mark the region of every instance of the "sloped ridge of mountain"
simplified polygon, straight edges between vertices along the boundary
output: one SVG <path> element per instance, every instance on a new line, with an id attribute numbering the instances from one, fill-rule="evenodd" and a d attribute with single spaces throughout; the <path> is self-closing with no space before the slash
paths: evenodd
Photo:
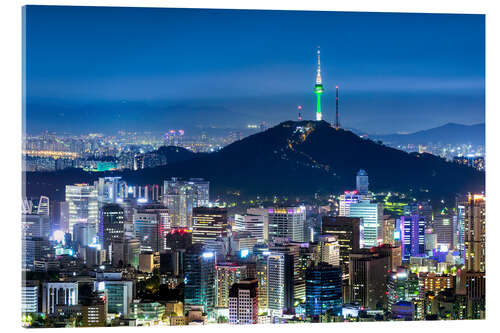
<path id="1" fill-rule="evenodd" d="M 200 177 L 211 181 L 211 191 L 220 195 L 237 192 L 244 196 L 267 195 L 304 196 L 319 193 L 337 193 L 355 188 L 355 177 L 358 170 L 363 169 L 369 173 L 370 189 L 374 191 L 429 191 L 429 195 L 450 197 L 457 193 L 464 193 L 484 190 L 484 173 L 468 167 L 446 161 L 441 158 L 428 154 L 411 154 L 379 144 L 371 140 L 361 138 L 349 131 L 334 128 L 326 121 L 286 121 L 276 126 L 233 143 L 217 152 L 208 154 L 195 154 L 190 158 L 160 167 L 135 171 L 127 170 L 120 172 L 96 173 L 91 174 L 78 170 L 49 173 L 27 173 L 31 185 L 42 182 L 47 186 L 55 186 L 58 182 L 61 190 L 64 184 L 91 180 L 103 175 L 119 175 L 129 182 L 136 184 L 159 184 L 170 177 Z"/>
<path id="2" fill-rule="evenodd" d="M 386 143 L 399 144 L 426 144 L 431 143 L 454 144 L 464 144 L 485 145 L 485 124 L 465 125 L 453 123 L 449 123 L 438 127 L 409 134 L 372 135 L 375 140 L 380 140 Z"/>

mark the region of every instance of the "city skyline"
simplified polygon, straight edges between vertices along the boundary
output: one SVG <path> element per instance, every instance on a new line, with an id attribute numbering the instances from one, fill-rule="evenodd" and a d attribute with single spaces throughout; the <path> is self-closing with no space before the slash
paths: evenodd
<path id="1" fill-rule="evenodd" d="M 316 73 L 316 48 L 321 45 L 323 86 L 323 118 L 333 124 L 335 117 L 335 85 L 340 86 L 340 121 L 343 126 L 373 133 L 411 132 L 434 127 L 450 122 L 473 124 L 484 122 L 484 15 L 472 15 L 267 11 L 212 10 L 27 6 L 26 11 L 27 84 L 26 127 L 28 133 L 45 131 L 105 132 L 121 130 L 140 131 L 199 126 L 243 127 L 250 123 L 266 122 L 272 124 L 298 117 L 297 106 L 302 105 L 303 119 L 314 119 L 315 97 L 312 90 Z M 202 31 L 185 22 L 194 22 L 207 28 Z M 133 17 L 136 24 L 128 25 Z M 91 18 L 93 26 L 86 26 Z"/>
<path id="2" fill-rule="evenodd" d="M 484 111 L 484 15 L 444 15 L 333 12 L 24 6 L 24 130 L 22 137 L 21 273 L 21 325 L 30 328 L 270 324 L 405 321 L 478 320 L 486 318 L 486 161 Z"/>

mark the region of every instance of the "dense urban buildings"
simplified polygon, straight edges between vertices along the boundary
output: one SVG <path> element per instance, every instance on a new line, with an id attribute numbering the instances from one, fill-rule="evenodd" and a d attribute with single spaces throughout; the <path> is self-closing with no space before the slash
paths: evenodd
<path id="1" fill-rule="evenodd" d="M 49 327 L 70 326 L 175 325 L 218 323 L 239 324 L 384 320 L 477 319 L 485 316 L 485 193 L 457 195 L 454 202 L 433 205 L 430 200 L 417 200 L 404 193 L 375 193 L 370 190 L 367 170 L 359 169 L 351 178 L 357 189 L 331 195 L 325 203 L 319 199 L 266 201 L 254 199 L 245 203 L 232 204 L 214 199 L 209 181 L 202 178 L 169 178 L 158 184 L 136 185 L 121 177 L 99 177 L 92 183 L 68 184 L 62 188 L 65 197 L 60 201 L 44 195 L 22 199 L 23 274 L 22 305 L 24 325 Z"/>
<path id="2" fill-rule="evenodd" d="M 388 136 L 386 141 L 347 127 L 338 119 L 343 113 L 337 82 L 327 83 L 337 75 L 326 72 L 328 47 L 311 54 L 311 81 L 316 77 L 309 107 L 298 105 L 298 121 L 280 119 L 280 125 L 268 129 L 269 121 L 251 121 L 244 129 L 240 123 L 229 129 L 216 117 L 210 125 L 198 125 L 196 116 L 203 108 L 179 104 L 184 116 L 194 123 L 192 128 L 172 125 L 157 114 L 149 121 L 152 127 L 164 127 L 162 131 L 150 130 L 79 134 L 45 131 L 40 134 L 28 133 L 23 137 L 23 158 L 27 179 L 23 193 L 21 223 L 23 280 L 21 298 L 23 327 L 174 326 L 220 324 L 239 325 L 293 323 L 475 319 L 485 319 L 486 249 L 486 197 L 483 186 L 467 187 L 485 174 L 484 145 L 442 141 L 402 143 Z M 335 87 L 335 114 L 327 103 L 334 100 L 327 87 Z M 141 103 L 125 99 L 119 103 L 134 108 Z M 226 119 L 240 113 L 223 107 Z M 464 186 L 451 187 L 449 179 Z M 210 80 L 214 86 L 225 85 L 220 81 Z M 94 125 L 103 125 L 98 116 Z M 399 131 L 392 123 L 389 129 Z"/>

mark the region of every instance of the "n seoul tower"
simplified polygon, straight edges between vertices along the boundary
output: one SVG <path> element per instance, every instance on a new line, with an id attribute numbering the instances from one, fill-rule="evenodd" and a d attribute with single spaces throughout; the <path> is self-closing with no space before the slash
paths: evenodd
<path id="1" fill-rule="evenodd" d="M 318 47 L 317 53 L 318 57 L 317 74 L 316 78 L 316 82 L 314 90 L 315 95 L 316 93 L 317 99 L 316 120 L 319 121 L 323 120 L 322 119 L 321 102 L 321 95 L 323 94 L 324 90 L 322 83 L 321 73 L 320 62 L 320 48 Z"/>

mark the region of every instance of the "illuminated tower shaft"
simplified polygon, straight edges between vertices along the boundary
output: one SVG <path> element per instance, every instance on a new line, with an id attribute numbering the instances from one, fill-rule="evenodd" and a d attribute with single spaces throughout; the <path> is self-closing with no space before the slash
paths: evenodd
<path id="1" fill-rule="evenodd" d="M 317 73 L 316 82 L 314 90 L 315 95 L 316 93 L 317 99 L 316 120 L 318 121 L 322 120 L 321 98 L 322 93 L 323 95 L 324 89 L 322 83 L 321 73 L 320 64 L 320 52 L 319 47 L 317 52 L 318 56 L 318 62 Z"/>

